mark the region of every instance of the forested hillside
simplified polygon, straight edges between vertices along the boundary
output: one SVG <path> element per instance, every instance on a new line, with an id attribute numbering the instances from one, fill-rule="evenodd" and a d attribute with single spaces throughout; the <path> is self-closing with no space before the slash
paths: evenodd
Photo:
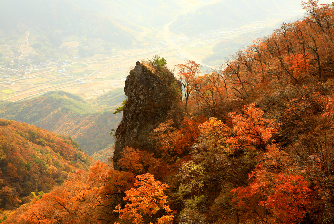
<path id="1" fill-rule="evenodd" d="M 40 196 L 48 192 L 56 186 L 62 184 L 69 174 L 79 169 L 87 170 L 92 163 L 92 159 L 80 149 L 78 144 L 68 137 L 63 137 L 29 124 L 10 121 L 4 119 L 0 119 L 0 209 L 13 209 L 23 203 L 27 203 L 36 196 Z"/>
<path id="2" fill-rule="evenodd" d="M 115 90 L 101 96 L 92 102 L 88 102 L 76 95 L 60 91 L 56 92 L 51 92 L 35 98 L 23 101 L 13 103 L 9 102 L 0 102 L 0 118 L 4 118 L 10 120 L 29 123 L 61 135 L 70 136 L 79 143 L 81 148 L 90 155 L 107 147 L 114 142 L 110 133 L 111 128 L 116 128 L 121 118 L 120 114 L 113 114 L 114 110 L 119 106 L 124 99 L 124 94 L 119 90 Z"/>
<path id="3" fill-rule="evenodd" d="M 128 116 L 116 132 L 116 144 L 123 147 L 114 160 L 116 170 L 98 162 L 88 171 L 81 171 L 71 176 L 65 184 L 27 206 L 22 207 L 7 218 L 6 223 L 166 223 L 334 223 L 334 217 L 334 76 L 334 43 L 333 39 L 334 15 L 334 5 L 318 5 L 316 0 L 310 0 L 304 4 L 306 17 L 298 21 L 286 24 L 265 38 L 257 40 L 243 52 L 238 52 L 223 71 L 200 75 L 200 66 L 192 60 L 178 66 L 182 91 L 176 81 L 171 82 L 164 58 L 156 57 L 151 61 L 137 64 L 128 77 L 125 86 L 127 96 L 131 96 L 124 106 L 124 112 L 136 111 L 135 116 Z M 145 91 L 160 96 L 170 93 L 168 108 L 160 98 L 150 104 L 152 97 L 144 94 L 134 95 L 141 91 L 133 88 L 147 82 Z M 149 124 L 139 122 L 135 117 L 154 116 L 147 113 L 154 109 L 160 112 L 164 108 L 165 113 Z M 131 133 L 138 148 L 134 148 L 127 133 Z M 164 84 L 167 88 L 155 88 Z"/>

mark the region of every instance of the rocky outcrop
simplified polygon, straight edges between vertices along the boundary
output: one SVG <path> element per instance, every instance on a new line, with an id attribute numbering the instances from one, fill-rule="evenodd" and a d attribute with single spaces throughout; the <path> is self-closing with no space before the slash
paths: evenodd
<path id="1" fill-rule="evenodd" d="M 166 120 L 170 112 L 181 99 L 181 86 L 172 73 L 167 68 L 154 66 L 150 63 L 144 64 L 137 62 L 135 68 L 129 72 L 131 74 L 127 77 L 124 90 L 127 97 L 127 101 L 123 109 L 123 117 L 121 122 L 116 131 L 115 135 L 116 139 L 114 156 L 113 158 L 114 168 L 118 169 L 117 161 L 120 159 L 123 148 L 127 146 L 151 152 L 154 152 L 154 144 L 148 138 L 150 132 L 162 122 Z"/>

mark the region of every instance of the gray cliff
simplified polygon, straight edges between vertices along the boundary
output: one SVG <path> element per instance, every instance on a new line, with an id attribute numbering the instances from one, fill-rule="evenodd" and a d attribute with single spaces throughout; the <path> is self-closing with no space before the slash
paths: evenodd
<path id="1" fill-rule="evenodd" d="M 150 63 L 144 64 L 137 62 L 135 68 L 131 70 L 125 82 L 124 92 L 127 97 L 127 101 L 123 109 L 123 117 L 121 122 L 116 131 L 115 135 L 116 139 L 114 156 L 113 157 L 113 164 L 115 169 L 119 169 L 117 162 L 121 157 L 123 149 L 127 146 L 150 152 L 154 152 L 154 143 L 149 138 L 149 133 L 162 122 L 166 121 L 171 111 L 178 103 L 181 99 L 181 86 L 172 73 L 165 67 L 158 67 L 151 64 Z"/>

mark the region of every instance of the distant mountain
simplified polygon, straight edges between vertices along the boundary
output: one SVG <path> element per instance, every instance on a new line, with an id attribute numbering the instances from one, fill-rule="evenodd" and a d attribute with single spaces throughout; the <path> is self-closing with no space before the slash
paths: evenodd
<path id="1" fill-rule="evenodd" d="M 56 185 L 60 185 L 66 178 L 68 174 L 73 172 L 78 169 L 83 169 L 87 171 L 93 160 L 79 148 L 77 143 L 70 138 L 60 136 L 45 130 L 29 124 L 0 119 L 0 209 L 11 209 L 27 202 L 36 195 L 41 195 L 51 190 Z"/>
<path id="2" fill-rule="evenodd" d="M 108 15 L 117 21 L 121 23 L 121 21 L 127 21 L 127 24 L 131 23 L 136 25 L 130 28 L 135 29 L 145 27 L 154 27 L 161 26 L 173 20 L 176 16 L 182 10 L 178 3 L 178 1 L 174 0 L 114 0 L 110 1 L 102 0 L 72 0 L 71 2 L 79 7 L 86 9 L 94 10 L 94 11 Z"/>
<path id="3" fill-rule="evenodd" d="M 240 50 L 244 50 L 247 46 L 252 45 L 253 41 L 258 38 L 262 38 L 271 33 L 274 29 L 279 27 L 278 23 L 277 26 L 273 26 L 265 28 L 260 30 L 247 33 L 241 35 L 237 38 L 226 39 L 221 41 L 213 47 L 213 51 L 214 53 L 206 57 L 203 61 L 203 63 L 208 64 L 215 66 L 220 65 L 226 61 L 227 60 L 232 60 L 234 55 Z"/>
<path id="4" fill-rule="evenodd" d="M 94 104 L 86 101 L 79 96 L 61 91 L 55 92 L 51 92 L 39 97 L 23 101 L 13 103 L 9 102 L 0 102 L 0 118 L 29 123 L 56 133 L 63 135 L 70 136 L 77 141 L 84 150 L 90 155 L 109 146 L 113 143 L 113 139 L 110 135 L 110 130 L 117 127 L 122 115 L 114 115 L 113 112 L 115 108 L 119 106 L 125 97 L 122 89 L 109 92 L 107 96 L 102 96 L 97 99 Z"/>
<path id="5" fill-rule="evenodd" d="M 110 146 L 106 148 L 94 153 L 92 156 L 93 159 L 97 161 L 100 160 L 101 162 L 105 162 L 106 163 L 111 164 L 111 160 L 113 156 L 114 150 L 114 146 Z"/>
<path id="6" fill-rule="evenodd" d="M 69 0 L 2 0 L 0 10 L 0 29 L 6 34 L 12 34 L 23 33 L 27 31 L 32 31 L 37 35 L 46 35 L 52 44 L 57 47 L 61 45 L 61 44 L 67 36 L 72 36 L 90 38 L 100 39 L 112 43 L 117 47 L 130 47 L 135 40 L 134 36 L 125 30 L 115 21 L 108 16 L 100 14 L 95 11 L 81 8 L 74 4 Z"/>
<path id="7" fill-rule="evenodd" d="M 244 50 L 248 46 L 252 45 L 254 41 L 258 38 L 264 38 L 271 33 L 276 29 L 278 29 L 282 26 L 283 22 L 288 23 L 293 20 L 297 20 L 299 17 L 292 17 L 289 19 L 287 19 L 275 24 L 275 25 L 270 26 L 254 31 L 246 33 L 240 34 L 238 38 L 233 38 L 225 39 L 220 42 L 213 47 L 213 51 L 214 53 L 206 57 L 203 61 L 203 63 L 212 65 L 216 66 L 220 65 L 228 60 L 232 60 L 236 53 L 240 50 Z"/>
<path id="8" fill-rule="evenodd" d="M 199 9 L 194 12 L 190 12 L 177 18 L 176 21 L 171 24 L 170 29 L 174 33 L 178 34 L 182 33 L 189 36 L 198 35 L 198 34 L 217 29 L 228 28 L 228 29 L 235 28 L 258 21 L 263 21 L 273 19 L 291 17 L 291 15 L 295 15 L 294 11 L 301 9 L 300 1 L 282 0 L 255 0 L 251 1 L 235 0 L 222 0 L 214 4 L 207 5 Z"/>

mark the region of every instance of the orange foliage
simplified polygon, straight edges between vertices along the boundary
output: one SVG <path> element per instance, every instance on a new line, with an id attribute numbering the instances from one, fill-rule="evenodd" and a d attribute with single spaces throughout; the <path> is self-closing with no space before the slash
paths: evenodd
<path id="1" fill-rule="evenodd" d="M 90 223 L 95 221 L 97 224 L 98 216 L 98 208 L 102 203 L 103 199 L 101 198 L 100 191 L 103 187 L 103 184 L 107 177 L 108 171 L 108 166 L 98 161 L 91 169 L 89 173 L 85 171 L 78 171 L 74 174 L 71 174 L 67 181 L 61 186 L 56 188 L 51 192 L 45 195 L 39 200 L 34 202 L 33 206 L 30 206 L 26 212 L 22 214 L 19 223 Z"/>
<path id="2" fill-rule="evenodd" d="M 8 163 L 7 168 L 7 175 L 9 176 L 12 181 L 14 181 L 19 177 L 17 173 L 17 169 L 12 163 Z"/>
<path id="3" fill-rule="evenodd" d="M 176 159 L 182 157 L 189 155 L 190 150 L 192 145 L 198 141 L 198 137 L 200 133 L 198 125 L 206 119 L 199 117 L 191 119 L 189 118 L 185 118 L 182 123 L 178 129 L 174 127 L 174 124 L 172 120 L 168 120 L 168 121 L 160 124 L 158 128 L 154 129 L 152 136 L 157 142 L 158 149 L 161 154 L 161 156 L 166 162 L 171 163 L 175 162 Z"/>
<path id="4" fill-rule="evenodd" d="M 18 199 L 19 195 L 14 188 L 7 186 L 3 186 L 0 190 L 0 202 L 1 202 L 5 205 L 4 208 L 7 209 L 11 209 L 15 207 L 20 206 L 18 205 L 22 202 L 19 198 Z"/>
<path id="5" fill-rule="evenodd" d="M 180 64 L 176 65 L 179 67 L 179 72 L 178 72 L 180 76 L 179 80 L 181 81 L 184 93 L 185 103 L 185 109 L 187 114 L 188 101 L 194 89 L 194 83 L 196 76 L 200 71 L 200 65 L 196 63 L 193 61 L 189 60 L 186 64 Z"/>
<path id="6" fill-rule="evenodd" d="M 72 173 L 77 169 L 87 169 L 92 160 L 77 147 L 76 143 L 70 139 L 62 137 L 40 128 L 28 124 L 0 119 L 0 169 L 1 175 L 0 190 L 9 187 L 15 196 L 21 198 L 23 202 L 29 202 L 31 192 L 47 192 L 52 189 L 55 185 L 63 182 L 68 173 Z M 0 208 L 12 209 L 20 204 L 18 203 L 13 203 L 8 200 L 0 200 Z"/>
<path id="7" fill-rule="evenodd" d="M 200 131 L 201 135 L 201 142 L 200 140 L 201 145 L 205 145 L 206 149 L 206 150 L 210 150 L 214 148 L 218 148 L 220 150 L 226 150 L 229 148 L 225 147 L 224 147 L 226 143 L 229 136 L 230 136 L 231 132 L 230 128 L 221 121 L 216 118 L 213 117 L 199 126 Z"/>
<path id="8" fill-rule="evenodd" d="M 245 187 L 240 187 L 236 188 L 231 191 L 235 196 L 234 201 L 239 209 L 245 209 L 250 216 L 253 220 L 252 214 L 258 214 L 260 220 L 265 221 L 283 223 L 297 223 L 302 220 L 306 214 L 307 206 L 311 203 L 310 198 L 311 191 L 308 183 L 300 173 L 291 173 L 291 170 L 297 170 L 286 165 L 290 163 L 287 154 L 279 150 L 275 145 L 271 145 L 266 153 L 259 158 L 260 162 L 252 172 L 250 173 L 249 178 L 251 181 L 249 185 Z"/>
<path id="9" fill-rule="evenodd" d="M 149 172 L 160 178 L 166 177 L 170 171 L 170 167 L 165 161 L 165 160 L 169 159 L 165 157 L 164 159 L 154 157 L 153 153 L 149 153 L 145 151 L 141 151 L 137 149 L 135 149 L 131 147 L 126 147 L 122 153 L 122 157 L 119 161 L 119 166 L 121 170 L 133 173 L 133 174 L 137 175 Z"/>
<path id="10" fill-rule="evenodd" d="M 131 203 L 127 203 L 123 209 L 122 209 L 120 205 L 117 206 L 115 212 L 120 213 L 119 219 L 126 221 L 137 224 L 153 222 L 155 223 L 164 224 L 173 223 L 173 217 L 172 211 L 167 204 L 167 197 L 164 192 L 168 185 L 155 180 L 153 175 L 146 173 L 147 174 L 140 175 L 136 177 L 137 179 L 134 185 L 134 187 L 127 191 L 124 200 L 127 200 Z"/>
<path id="11" fill-rule="evenodd" d="M 289 71 L 292 72 L 295 77 L 299 77 L 303 75 L 305 73 L 307 73 L 310 65 L 310 60 L 313 58 L 309 58 L 312 56 L 308 53 L 304 54 L 298 54 L 294 55 L 286 56 L 285 60 L 290 64 Z"/>
<path id="12" fill-rule="evenodd" d="M 264 113 L 260 108 L 256 108 L 254 103 L 248 106 L 245 106 L 243 111 L 244 113 L 243 115 L 233 112 L 228 115 L 232 118 L 233 128 L 235 134 L 234 138 L 233 135 L 228 141 L 231 145 L 232 148 L 236 148 L 241 145 L 248 148 L 252 150 L 266 150 L 266 145 L 268 145 L 272 139 L 273 135 L 277 132 L 277 125 L 274 120 L 270 119 L 263 118 Z"/>
<path id="13" fill-rule="evenodd" d="M 113 195 L 121 194 L 132 187 L 134 183 L 135 179 L 135 177 L 133 173 L 127 172 L 110 169 L 108 172 L 107 178 L 104 187 L 101 191 L 102 195 L 106 197 Z"/>
<path id="14" fill-rule="evenodd" d="M 194 119 L 185 118 L 182 123 L 181 127 L 176 133 L 176 138 L 174 138 L 173 144 L 175 148 L 175 152 L 179 155 L 187 155 L 189 152 L 192 145 L 197 142 L 197 139 L 199 135 L 199 130 L 198 126 L 199 124 L 203 119 L 200 118 Z"/>
<path id="15" fill-rule="evenodd" d="M 131 147 L 127 147 L 123 150 L 122 154 L 123 154 L 122 158 L 118 162 L 120 169 L 128 171 L 138 175 L 144 172 L 144 167 L 142 163 L 141 162 L 141 152 L 138 150 Z"/>

